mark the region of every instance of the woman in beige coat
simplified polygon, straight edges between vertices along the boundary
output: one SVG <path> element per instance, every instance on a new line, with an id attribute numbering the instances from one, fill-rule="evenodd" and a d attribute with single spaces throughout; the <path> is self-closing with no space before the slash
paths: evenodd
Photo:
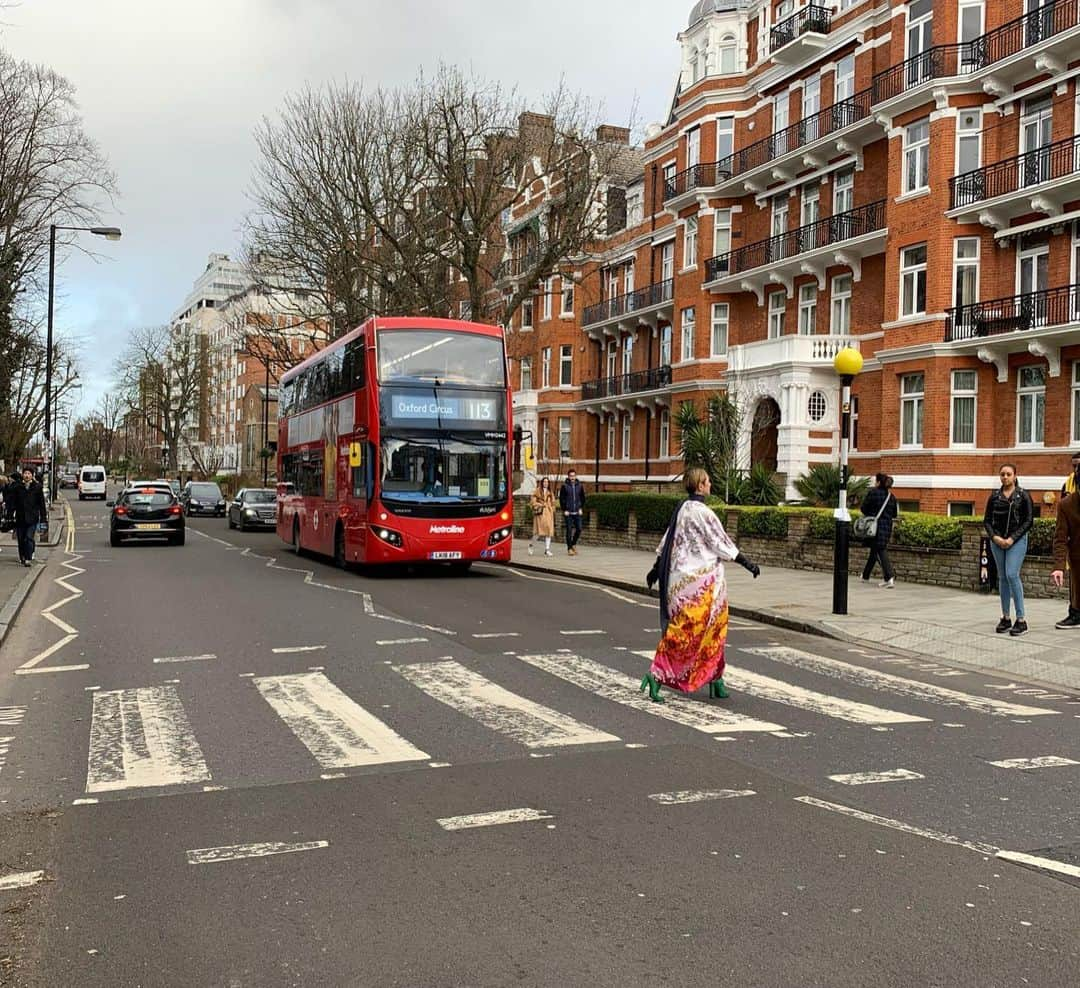
<path id="1" fill-rule="evenodd" d="M 545 555 L 551 556 L 551 541 L 554 534 L 554 522 L 555 500 L 549 479 L 545 477 L 540 482 L 533 494 L 530 502 L 533 518 L 533 534 L 530 540 L 528 551 L 531 556 L 534 550 L 534 542 L 539 538 L 543 538 L 545 543 Z"/>

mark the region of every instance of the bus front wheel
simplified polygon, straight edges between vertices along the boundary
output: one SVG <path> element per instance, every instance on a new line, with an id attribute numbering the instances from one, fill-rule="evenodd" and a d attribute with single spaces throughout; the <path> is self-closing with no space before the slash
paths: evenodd
<path id="1" fill-rule="evenodd" d="M 472 565 L 472 561 L 451 562 L 449 565 L 451 572 L 458 574 L 464 574 L 468 572 Z"/>

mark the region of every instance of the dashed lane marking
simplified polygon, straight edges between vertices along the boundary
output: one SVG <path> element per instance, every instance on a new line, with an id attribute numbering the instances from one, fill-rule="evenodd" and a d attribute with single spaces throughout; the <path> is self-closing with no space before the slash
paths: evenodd
<path id="1" fill-rule="evenodd" d="M 153 663 L 158 664 L 187 663 L 192 662 L 209 661 L 217 658 L 216 654 L 202 654 L 197 655 L 162 657 L 156 657 L 152 659 Z"/>
<path id="2" fill-rule="evenodd" d="M 547 820 L 553 819 L 551 815 L 543 811 L 530 808 L 519 808 L 514 809 L 441 818 L 436 821 L 446 831 L 456 831 L 491 826 Z"/>
<path id="3" fill-rule="evenodd" d="M 757 792 L 747 789 L 741 790 L 722 789 L 718 790 L 690 790 L 651 794 L 647 798 L 663 805 L 673 805 L 754 796 Z"/>
<path id="4" fill-rule="evenodd" d="M 0 877 L 0 891 L 7 891 L 27 888 L 37 884 L 44 880 L 44 870 L 37 870 L 20 873 L 13 873 Z"/>
<path id="5" fill-rule="evenodd" d="M 1058 767 L 1066 767 L 1080 765 L 1080 762 L 1065 757 L 1055 756 L 1041 756 L 1029 758 L 1017 758 L 988 762 L 993 766 L 1006 769 L 1012 769 L 1026 771 Z"/>
<path id="6" fill-rule="evenodd" d="M 308 851 L 329 847 L 329 842 L 325 840 L 314 841 L 290 843 L 274 842 L 243 844 L 191 850 L 186 852 L 188 863 L 192 865 L 220 863 L 229 861 Z"/>
<path id="7" fill-rule="evenodd" d="M 306 653 L 324 650 L 328 647 L 325 645 L 312 645 L 310 646 L 297 646 L 272 648 L 273 654 L 293 654 Z"/>
<path id="8" fill-rule="evenodd" d="M 489 639 L 512 638 L 520 637 L 520 633 L 514 632 L 497 632 L 495 633 L 475 633 L 471 636 L 475 639 Z"/>
<path id="9" fill-rule="evenodd" d="M 904 781 L 912 781 L 926 778 L 919 773 L 904 769 L 895 769 L 886 771 L 831 775 L 827 777 L 832 781 L 845 785 L 853 786 Z"/>
<path id="10" fill-rule="evenodd" d="M 407 638 L 383 640 L 377 640 L 375 645 L 382 646 L 391 646 L 413 644 L 427 643 L 430 639 L 423 637 L 416 637 L 414 638 Z"/>

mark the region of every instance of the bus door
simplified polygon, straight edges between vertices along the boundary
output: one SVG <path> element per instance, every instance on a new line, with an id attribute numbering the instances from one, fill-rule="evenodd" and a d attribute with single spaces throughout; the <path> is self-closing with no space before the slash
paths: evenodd
<path id="1" fill-rule="evenodd" d="M 342 489 L 346 494 L 345 503 L 346 545 L 349 560 L 364 561 L 368 521 L 368 494 L 367 473 L 369 465 L 368 458 L 368 444 L 363 436 L 356 434 L 346 444 L 347 455 L 343 458 Z"/>

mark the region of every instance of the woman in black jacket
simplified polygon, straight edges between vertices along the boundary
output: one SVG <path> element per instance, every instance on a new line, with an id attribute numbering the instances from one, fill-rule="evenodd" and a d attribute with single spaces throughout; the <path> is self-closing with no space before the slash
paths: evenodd
<path id="1" fill-rule="evenodd" d="M 877 517 L 876 535 L 866 542 L 869 550 L 867 561 L 862 574 L 862 582 L 869 582 L 876 562 L 880 561 L 883 577 L 882 588 L 891 589 L 895 586 L 894 573 L 887 550 L 898 508 L 895 497 L 891 494 L 892 478 L 884 473 L 878 473 L 875 478 L 876 484 L 867 494 L 861 506 L 861 513 L 866 517 Z"/>
<path id="2" fill-rule="evenodd" d="M 1002 609 L 1002 617 L 996 628 L 996 632 L 1019 636 L 1027 632 L 1023 589 L 1020 571 L 1025 558 L 1028 544 L 1028 535 L 1033 523 L 1034 511 L 1031 497 L 1018 483 L 1015 465 L 1004 463 L 999 472 L 1002 487 L 990 495 L 985 511 L 984 526 L 991 540 L 991 548 L 997 568 Z M 1010 619 L 1010 602 L 1015 609 L 1015 622 Z"/>
<path id="3" fill-rule="evenodd" d="M 17 487 L 13 497 L 15 525 L 19 550 L 20 562 L 27 567 L 32 563 L 35 551 L 35 535 L 39 524 L 46 521 L 48 516 L 42 488 L 35 480 L 32 471 L 26 469 L 23 473 L 22 484 Z"/>

